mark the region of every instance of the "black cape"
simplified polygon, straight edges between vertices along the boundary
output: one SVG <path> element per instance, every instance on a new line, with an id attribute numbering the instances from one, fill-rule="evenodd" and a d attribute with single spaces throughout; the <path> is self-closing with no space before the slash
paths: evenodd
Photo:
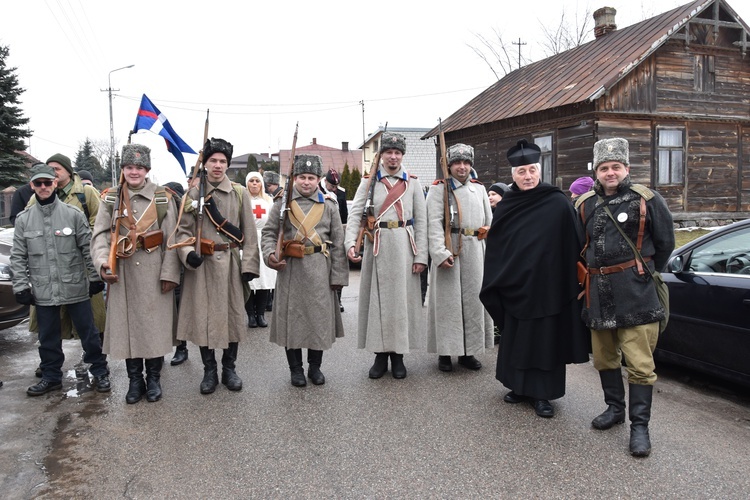
<path id="1" fill-rule="evenodd" d="M 576 298 L 580 291 L 575 268 L 584 242 L 584 235 L 572 203 L 560 189 L 541 182 L 536 188 L 522 192 L 514 185 L 497 205 L 487 239 L 483 282 L 480 299 L 503 335 L 515 333 L 504 331 L 506 315 L 521 321 L 535 321 L 557 317 L 555 331 L 542 332 L 533 342 L 549 339 L 544 345 L 524 346 L 526 353 L 536 351 L 542 358 L 559 363 L 579 363 L 588 361 L 590 335 L 580 317 L 580 302 Z M 576 308 L 577 314 L 570 314 L 571 307 Z M 523 343 L 525 339 L 515 339 L 515 343 Z M 536 364 L 530 359 L 529 366 Z M 543 320 L 540 325 L 550 323 Z"/>

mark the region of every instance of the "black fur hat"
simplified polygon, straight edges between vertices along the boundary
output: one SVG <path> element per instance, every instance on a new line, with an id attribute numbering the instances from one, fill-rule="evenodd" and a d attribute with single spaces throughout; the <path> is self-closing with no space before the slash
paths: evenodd
<path id="1" fill-rule="evenodd" d="M 227 159 L 227 162 L 230 163 L 233 156 L 233 145 L 225 140 L 218 138 L 210 138 L 205 144 L 203 150 L 203 164 L 214 154 L 217 153 L 223 153 Z"/>

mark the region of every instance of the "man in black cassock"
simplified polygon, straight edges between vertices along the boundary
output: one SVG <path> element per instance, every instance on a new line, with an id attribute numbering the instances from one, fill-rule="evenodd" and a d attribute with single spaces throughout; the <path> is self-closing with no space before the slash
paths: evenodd
<path id="1" fill-rule="evenodd" d="M 567 197 L 559 188 L 540 181 L 540 147 L 522 140 L 508 151 L 507 157 L 512 167 L 513 184 L 496 208 L 487 239 L 483 284 L 480 298 L 501 333 L 497 365 L 496 378 L 511 391 L 503 398 L 508 403 L 530 402 L 539 417 L 554 417 L 554 409 L 549 401 L 565 395 L 566 364 L 588 362 L 591 341 L 582 320 L 576 266 L 583 243 L 583 234 L 574 209 Z"/>

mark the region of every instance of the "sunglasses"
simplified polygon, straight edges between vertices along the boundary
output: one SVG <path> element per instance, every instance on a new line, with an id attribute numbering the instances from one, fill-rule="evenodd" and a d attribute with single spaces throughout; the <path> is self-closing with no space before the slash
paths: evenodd
<path id="1" fill-rule="evenodd" d="M 36 180 L 32 181 L 34 186 L 37 187 L 41 187 L 43 186 L 48 187 L 52 186 L 54 181 L 52 180 Z"/>

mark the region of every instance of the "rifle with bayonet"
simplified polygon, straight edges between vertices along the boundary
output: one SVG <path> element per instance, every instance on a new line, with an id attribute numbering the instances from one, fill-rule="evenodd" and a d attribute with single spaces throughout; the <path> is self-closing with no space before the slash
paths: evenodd
<path id="1" fill-rule="evenodd" d="M 203 160 L 203 155 L 208 139 L 209 117 L 209 111 L 208 109 L 204 127 L 203 148 L 199 153 L 197 162 L 194 168 L 193 175 L 198 175 L 198 192 L 199 194 L 196 221 L 196 234 L 195 251 L 199 258 L 202 256 L 201 240 L 202 238 L 202 227 L 204 216 L 206 181 L 206 172 Z"/>
<path id="2" fill-rule="evenodd" d="M 375 180 L 379 168 L 380 156 L 380 147 L 373 158 L 370 170 L 367 191 L 367 195 L 363 211 L 359 229 L 354 248 L 356 258 L 362 257 L 364 249 L 364 238 L 366 237 L 371 242 L 373 242 L 373 230 L 375 229 L 376 217 L 374 211 L 374 198 Z M 383 133 L 387 130 L 387 122 L 386 122 Z"/>
<path id="3" fill-rule="evenodd" d="M 290 161 L 288 170 L 286 174 L 286 181 L 282 196 L 279 219 L 279 229 L 275 252 L 275 257 L 278 263 L 283 259 L 284 235 L 284 224 L 287 212 L 289 211 L 292 199 L 291 193 L 293 186 L 294 164 L 296 150 L 296 146 L 298 134 L 298 122 L 296 123 Z"/>
<path id="4" fill-rule="evenodd" d="M 460 254 L 462 245 L 460 234 L 458 236 L 458 251 L 453 253 L 451 232 L 454 221 L 454 216 L 457 215 L 459 219 L 456 227 L 460 227 L 460 213 L 455 215 L 451 201 L 451 197 L 455 198 L 448 165 L 444 133 L 442 127 L 442 120 L 439 118 L 439 135 L 438 135 L 440 151 L 440 165 L 445 187 L 445 192 L 443 197 L 444 215 L 444 234 L 445 246 L 451 253 L 454 258 Z"/>
<path id="5" fill-rule="evenodd" d="M 111 233 L 110 249 L 108 259 L 108 274 L 113 276 L 116 280 L 117 268 L 117 249 L 119 237 L 119 225 L 120 219 L 124 217 L 122 214 L 122 200 L 125 181 L 123 173 L 121 171 L 119 179 L 119 183 L 117 187 L 115 203 L 113 208 L 110 231 Z"/>

